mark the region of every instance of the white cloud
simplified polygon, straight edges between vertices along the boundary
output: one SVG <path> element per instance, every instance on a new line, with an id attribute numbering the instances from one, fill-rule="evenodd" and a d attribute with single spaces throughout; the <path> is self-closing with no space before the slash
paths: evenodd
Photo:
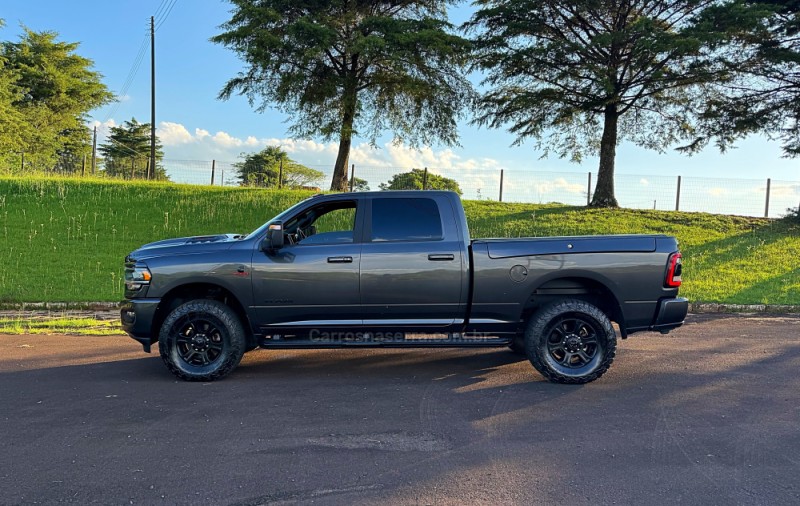
<path id="1" fill-rule="evenodd" d="M 793 197 L 797 198 L 800 194 L 800 184 L 776 184 L 771 186 L 771 194 L 775 196 L 786 197 Z"/>
<path id="2" fill-rule="evenodd" d="M 542 194 L 546 194 L 558 191 L 563 191 L 569 193 L 578 194 L 586 192 L 586 188 L 583 184 L 570 183 L 564 178 L 559 177 L 555 179 L 534 184 L 534 187 L 537 193 Z"/>
<path id="3" fill-rule="evenodd" d="M 98 139 L 101 139 L 106 137 L 110 134 L 110 130 L 117 125 L 114 119 L 110 119 L 104 122 L 96 121 L 92 122 L 92 127 L 97 127 Z"/>
<path id="4" fill-rule="evenodd" d="M 238 147 L 243 145 L 245 143 L 240 139 L 234 137 L 227 133 L 222 131 L 218 131 L 212 138 L 213 142 L 223 147 Z"/>
<path id="5" fill-rule="evenodd" d="M 164 146 L 172 146 L 189 143 L 193 142 L 195 140 L 191 133 L 181 124 L 169 122 L 161 122 L 157 130 L 158 137 Z"/>
<path id="6" fill-rule="evenodd" d="M 359 177 L 367 180 L 373 189 L 377 189 L 379 184 L 388 181 L 393 174 L 417 168 L 427 167 L 431 173 L 438 174 L 458 180 L 466 195 L 473 197 L 479 192 L 494 195 L 499 187 L 501 162 L 490 158 L 463 158 L 449 148 L 437 150 L 430 147 L 415 149 L 401 143 L 388 142 L 381 146 L 374 146 L 368 143 L 361 143 L 351 146 L 348 163 L 355 164 L 355 173 Z M 165 159 L 206 161 L 217 160 L 218 166 L 238 160 L 243 152 L 249 153 L 258 151 L 267 146 L 280 146 L 296 161 L 324 172 L 329 176 L 338 154 L 338 143 L 286 138 L 260 138 L 252 134 L 241 138 L 224 131 L 212 132 L 199 126 L 191 130 L 182 124 L 164 121 L 160 123 L 158 133 L 165 150 Z"/>
<path id="7" fill-rule="evenodd" d="M 648 186 L 649 185 L 649 181 L 647 179 L 643 178 L 641 178 L 639 182 L 640 184 L 644 186 Z"/>
<path id="8" fill-rule="evenodd" d="M 242 151 L 256 151 L 270 145 L 281 147 L 301 163 L 314 166 L 333 166 L 338 152 L 338 143 L 332 142 L 322 143 L 311 140 L 302 140 L 286 138 L 259 138 L 251 134 L 243 139 L 221 130 L 211 135 L 209 130 L 197 127 L 192 134 L 183 124 L 164 121 L 159 124 L 158 135 L 166 149 L 166 158 L 203 160 L 214 159 L 229 161 L 237 159 Z M 401 143 L 388 142 L 381 147 L 376 147 L 364 142 L 351 147 L 350 162 L 366 169 L 413 168 L 429 167 L 431 171 L 466 170 L 499 170 L 501 164 L 496 160 L 490 158 L 472 159 L 463 159 L 451 149 L 435 150 L 429 147 L 414 149 Z"/>

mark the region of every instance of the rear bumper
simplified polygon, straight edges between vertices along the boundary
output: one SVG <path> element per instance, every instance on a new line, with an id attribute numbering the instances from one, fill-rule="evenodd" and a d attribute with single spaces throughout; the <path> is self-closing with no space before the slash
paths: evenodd
<path id="1" fill-rule="evenodd" d="M 657 314 L 654 324 L 650 326 L 650 330 L 658 331 L 662 333 L 666 333 L 675 328 L 679 327 L 683 324 L 688 311 L 688 299 L 680 297 L 678 298 L 661 300 L 658 307 Z"/>
<path id="2" fill-rule="evenodd" d="M 160 299 L 154 298 L 149 299 L 136 299 L 126 300 L 121 303 L 120 308 L 121 325 L 124 331 L 132 338 L 142 344 L 144 351 L 149 353 L 151 346 L 157 339 L 153 334 L 152 324 Z"/>

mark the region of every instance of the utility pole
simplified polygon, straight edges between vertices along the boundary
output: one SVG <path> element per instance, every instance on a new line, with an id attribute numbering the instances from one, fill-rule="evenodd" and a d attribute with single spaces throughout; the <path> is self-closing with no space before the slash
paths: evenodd
<path id="1" fill-rule="evenodd" d="M 150 152 L 150 160 L 147 177 L 152 180 L 155 176 L 156 156 L 156 137 L 155 114 L 155 39 L 154 16 L 151 16 L 151 21 L 150 25 L 151 31 L 151 129 Z"/>

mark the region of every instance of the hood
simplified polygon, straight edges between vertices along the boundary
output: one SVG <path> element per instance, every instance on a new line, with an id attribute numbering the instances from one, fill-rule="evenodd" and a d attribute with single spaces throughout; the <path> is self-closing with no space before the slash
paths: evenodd
<path id="1" fill-rule="evenodd" d="M 142 246 L 128 255 L 127 261 L 137 260 L 159 256 L 170 255 L 181 255 L 197 253 L 203 253 L 226 250 L 230 248 L 233 243 L 242 239 L 245 235 L 235 234 L 221 234 L 217 235 L 213 235 L 186 237 L 162 240 L 146 244 Z"/>

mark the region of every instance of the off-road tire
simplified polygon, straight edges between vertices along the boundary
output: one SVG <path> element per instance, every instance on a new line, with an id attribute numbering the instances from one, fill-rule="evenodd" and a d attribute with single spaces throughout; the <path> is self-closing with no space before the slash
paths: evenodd
<path id="1" fill-rule="evenodd" d="M 605 373 L 612 364 L 616 351 L 616 333 L 609 319 L 600 309 L 589 303 L 575 299 L 564 299 L 545 306 L 532 315 L 527 325 L 525 333 L 525 343 L 526 353 L 534 368 L 551 382 L 569 384 L 583 384 L 596 380 Z"/>
<path id="2" fill-rule="evenodd" d="M 225 377 L 239 364 L 246 349 L 246 338 L 241 322 L 235 312 L 229 307 L 219 301 L 202 299 L 189 301 L 174 309 L 163 322 L 159 334 L 159 349 L 161 357 L 169 370 L 177 377 L 189 381 L 213 381 Z"/>

